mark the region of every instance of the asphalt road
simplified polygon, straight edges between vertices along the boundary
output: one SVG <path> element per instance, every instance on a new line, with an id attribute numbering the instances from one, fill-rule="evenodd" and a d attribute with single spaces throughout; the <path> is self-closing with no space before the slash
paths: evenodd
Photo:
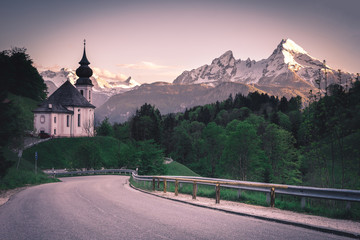
<path id="1" fill-rule="evenodd" d="M 164 239 L 279 239 L 347 239 L 338 236 L 301 228 L 222 212 L 198 207 L 168 200 L 142 193 L 132 189 L 127 185 L 128 177 L 124 176 L 91 176 L 83 177 L 62 178 L 62 182 L 42 185 L 29 188 L 13 196 L 11 200 L 0 207 L 0 239 L 12 240 L 21 239 Z"/>

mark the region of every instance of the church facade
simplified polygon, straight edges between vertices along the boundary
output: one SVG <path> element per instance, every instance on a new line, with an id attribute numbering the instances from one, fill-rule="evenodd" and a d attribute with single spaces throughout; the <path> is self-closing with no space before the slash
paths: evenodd
<path id="1" fill-rule="evenodd" d="M 78 78 L 74 86 L 68 80 L 62 85 L 50 96 L 45 100 L 33 111 L 34 115 L 34 129 L 36 134 L 45 133 L 55 137 L 73 137 L 94 136 L 94 112 L 95 106 L 91 104 L 92 98 L 92 89 L 93 85 L 90 79 L 93 73 L 91 68 L 87 65 L 91 63 L 87 60 L 84 41 L 84 47 L 83 56 L 79 63 L 80 67 L 76 71 Z"/>

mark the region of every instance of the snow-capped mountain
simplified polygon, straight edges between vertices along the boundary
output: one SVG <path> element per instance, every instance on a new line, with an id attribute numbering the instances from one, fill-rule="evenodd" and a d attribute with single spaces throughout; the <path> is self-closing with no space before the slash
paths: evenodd
<path id="1" fill-rule="evenodd" d="M 206 65 L 190 71 L 185 71 L 172 82 L 178 84 L 191 84 L 206 83 L 214 85 L 220 82 L 235 82 L 249 84 L 256 84 L 264 86 L 277 86 L 299 88 L 310 88 L 317 87 L 316 81 L 321 74 L 322 81 L 322 87 L 324 90 L 325 82 L 325 68 L 324 63 L 309 55 L 305 50 L 290 39 L 283 39 L 270 56 L 266 59 L 256 61 L 249 58 L 247 60 L 235 59 L 232 52 L 228 51 L 218 58 L 214 59 L 210 65 Z M 338 81 L 338 72 L 326 65 L 327 79 L 327 85 Z M 342 79 L 348 79 L 355 76 L 352 74 L 342 72 Z M 322 71 L 319 75 L 319 69 Z"/>
<path id="2" fill-rule="evenodd" d="M 104 103 L 105 101 L 113 95 L 125 92 L 131 90 L 135 89 L 141 85 L 129 77 L 125 81 L 121 81 L 112 79 L 105 79 L 94 73 L 92 77 L 89 77 L 94 85 L 93 90 L 93 104 L 97 107 Z M 48 87 L 48 94 L 50 95 L 67 80 L 74 84 L 75 84 L 77 77 L 74 69 L 63 68 L 58 71 L 47 70 L 40 73 Z"/>

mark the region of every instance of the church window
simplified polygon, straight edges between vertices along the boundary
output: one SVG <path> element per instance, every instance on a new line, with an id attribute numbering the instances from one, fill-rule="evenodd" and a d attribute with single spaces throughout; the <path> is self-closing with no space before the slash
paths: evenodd
<path id="1" fill-rule="evenodd" d="M 69 117 L 71 116 L 67 115 L 67 127 L 69 127 L 69 119 L 70 121 Z"/>
<path id="2" fill-rule="evenodd" d="M 80 121 L 81 123 L 80 118 L 80 114 L 78 114 L 78 127 L 80 127 Z"/>
<path id="3" fill-rule="evenodd" d="M 83 96 L 84 92 L 83 94 L 83 90 L 80 90 L 81 95 Z"/>
<path id="4" fill-rule="evenodd" d="M 89 102 L 91 99 L 91 91 L 89 89 Z"/>
<path id="5" fill-rule="evenodd" d="M 42 115 L 40 117 L 40 123 L 45 123 L 45 117 L 46 116 Z"/>
<path id="6" fill-rule="evenodd" d="M 56 135 L 56 129 L 54 129 L 54 135 Z"/>
<path id="7" fill-rule="evenodd" d="M 56 115 L 54 118 L 54 123 L 56 123 Z"/>

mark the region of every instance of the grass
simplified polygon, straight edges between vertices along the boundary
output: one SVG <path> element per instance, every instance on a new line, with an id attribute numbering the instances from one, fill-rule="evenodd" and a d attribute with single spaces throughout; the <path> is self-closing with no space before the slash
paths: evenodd
<path id="1" fill-rule="evenodd" d="M 169 164 L 165 165 L 167 166 L 167 175 L 172 176 L 201 176 L 190 169 L 183 165 L 175 161 L 174 161 Z"/>
<path id="2" fill-rule="evenodd" d="M 73 168 L 77 160 L 75 157 L 78 150 L 79 146 L 89 144 L 89 142 L 93 146 L 97 146 L 102 163 L 105 168 L 109 168 L 116 167 L 118 161 L 117 156 L 120 143 L 117 139 L 110 137 L 102 137 L 101 136 L 88 138 L 89 137 L 74 138 L 56 138 L 36 145 L 24 151 L 24 158 L 29 159 L 33 159 L 36 151 L 38 154 L 38 164 L 40 168 L 46 169 L 50 169 L 54 167 L 56 169 L 66 168 L 70 169 Z"/>
<path id="3" fill-rule="evenodd" d="M 34 164 L 30 162 L 23 158 L 21 160 L 17 170 L 17 164 L 18 158 L 16 154 L 5 148 L 4 154 L 5 158 L 11 161 L 13 165 L 7 172 L 5 176 L 0 180 L 0 190 L 4 190 L 16 188 L 25 186 L 30 185 L 34 185 L 53 182 L 57 182 L 60 180 L 50 178 L 39 170 L 37 174 L 35 174 L 34 169 Z"/>

